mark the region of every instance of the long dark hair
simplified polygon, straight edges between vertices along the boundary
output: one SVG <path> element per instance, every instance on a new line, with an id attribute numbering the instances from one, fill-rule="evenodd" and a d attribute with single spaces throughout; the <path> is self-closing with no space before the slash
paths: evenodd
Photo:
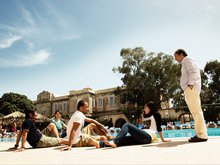
<path id="1" fill-rule="evenodd" d="M 146 115 L 144 111 L 143 113 L 143 116 L 144 118 L 151 117 L 157 110 L 154 102 L 153 101 L 150 101 L 144 105 L 147 106 L 150 110 L 151 111 L 147 114 Z"/>

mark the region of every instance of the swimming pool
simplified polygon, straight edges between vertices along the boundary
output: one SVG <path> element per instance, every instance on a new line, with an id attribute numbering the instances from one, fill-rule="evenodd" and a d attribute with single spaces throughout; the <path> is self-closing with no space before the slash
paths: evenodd
<path id="1" fill-rule="evenodd" d="M 195 134 L 194 129 L 182 129 L 178 130 L 163 130 L 164 139 L 165 138 L 174 138 L 187 137 L 191 137 L 195 136 Z M 209 128 L 207 129 L 208 131 L 208 136 L 220 136 L 220 128 Z M 16 137 L 11 137 L 13 138 L 0 138 L 0 142 L 14 142 L 16 141 Z M 120 130 L 120 128 L 115 128 L 113 133 L 110 132 L 110 133 L 114 138 Z M 159 135 L 157 132 L 157 137 L 159 137 Z"/>
<path id="2" fill-rule="evenodd" d="M 0 142 L 15 142 L 16 141 L 16 137 L 9 137 L 5 138 L 0 138 Z"/>
<path id="3" fill-rule="evenodd" d="M 174 138 L 187 137 L 191 137 L 195 136 L 195 134 L 194 129 L 181 129 L 177 130 L 163 130 L 163 134 L 165 138 Z M 220 136 L 220 128 L 209 128 L 207 129 L 208 131 L 208 136 Z M 114 137 L 116 137 L 118 133 L 119 131 L 120 133 L 120 128 L 113 128 L 111 129 L 110 130 L 110 134 Z M 160 137 L 158 133 L 157 132 L 157 137 Z"/>
<path id="4" fill-rule="evenodd" d="M 163 130 L 163 134 L 165 138 L 171 138 L 186 137 L 191 137 L 195 136 L 195 134 L 194 129 L 182 129 L 178 130 Z M 220 136 L 220 128 L 209 128 L 207 129 L 208 131 L 208 136 Z M 159 133 L 158 136 L 159 138 Z"/>

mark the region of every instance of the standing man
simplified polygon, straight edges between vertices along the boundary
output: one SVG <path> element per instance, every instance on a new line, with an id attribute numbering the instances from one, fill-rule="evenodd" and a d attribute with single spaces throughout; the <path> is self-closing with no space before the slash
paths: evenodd
<path id="1" fill-rule="evenodd" d="M 207 130 L 204 119 L 203 112 L 201 108 L 200 91 L 201 93 L 201 80 L 200 71 L 197 66 L 194 60 L 188 57 L 186 52 L 182 49 L 178 49 L 174 54 L 175 58 L 175 60 L 179 62 L 182 65 L 181 70 L 181 74 L 180 83 L 182 90 L 183 88 L 186 103 L 194 119 L 195 125 L 194 129 L 196 134 L 195 136 L 189 139 L 189 142 L 203 142 L 208 140 L 207 131 Z"/>

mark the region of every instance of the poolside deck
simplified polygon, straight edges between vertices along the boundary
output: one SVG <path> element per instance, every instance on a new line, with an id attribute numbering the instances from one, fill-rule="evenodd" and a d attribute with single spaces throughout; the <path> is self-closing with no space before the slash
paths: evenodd
<path id="1" fill-rule="evenodd" d="M 220 152 L 219 148 L 220 144 L 220 136 L 210 136 L 208 142 L 194 143 L 188 143 L 188 138 L 178 138 L 172 139 L 172 142 L 166 143 L 159 142 L 146 145 L 125 146 L 112 149 L 113 148 L 107 148 L 97 149 L 93 147 L 88 147 L 74 148 L 70 151 L 66 151 L 62 152 L 59 150 L 60 146 L 56 147 L 36 149 L 29 148 L 22 152 L 17 152 L 7 151 L 8 148 L 12 147 L 15 143 L 7 142 L 0 142 L 0 164 L 63 164 L 128 164 L 220 164 L 220 160 L 219 158 Z"/>

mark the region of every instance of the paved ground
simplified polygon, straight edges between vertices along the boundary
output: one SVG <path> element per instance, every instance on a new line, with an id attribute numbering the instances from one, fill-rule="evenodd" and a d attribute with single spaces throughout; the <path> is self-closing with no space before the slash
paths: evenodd
<path id="1" fill-rule="evenodd" d="M 59 150 L 61 146 L 57 147 L 46 148 L 36 149 L 29 148 L 22 152 L 14 152 L 6 150 L 14 145 L 14 143 L 8 142 L 0 142 L 0 164 L 57 164 L 61 165 L 66 164 L 220 164 L 220 136 L 217 137 L 209 137 L 208 142 L 194 143 L 188 143 L 187 138 L 173 139 L 172 138 L 172 142 L 166 143 L 159 142 L 146 145 L 125 146 L 112 149 L 113 148 L 107 148 L 97 149 L 93 147 L 88 147 L 74 148 L 70 151 L 64 151 L 62 152 Z"/>

